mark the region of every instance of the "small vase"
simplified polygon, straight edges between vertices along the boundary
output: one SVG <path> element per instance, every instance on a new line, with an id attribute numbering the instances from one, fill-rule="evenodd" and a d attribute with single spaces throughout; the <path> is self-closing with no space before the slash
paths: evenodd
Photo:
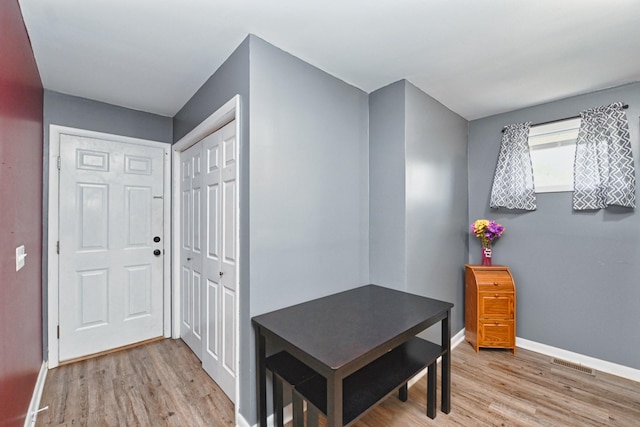
<path id="1" fill-rule="evenodd" d="M 482 266 L 491 266 L 492 264 L 492 248 L 490 247 L 482 247 Z"/>

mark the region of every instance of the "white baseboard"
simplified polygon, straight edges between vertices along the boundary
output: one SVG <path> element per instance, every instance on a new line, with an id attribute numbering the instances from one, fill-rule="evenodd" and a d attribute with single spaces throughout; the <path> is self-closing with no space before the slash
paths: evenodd
<path id="1" fill-rule="evenodd" d="M 285 425 L 293 420 L 292 403 L 283 408 L 283 421 Z M 258 423 L 252 426 L 249 423 L 242 415 L 243 414 L 238 414 L 238 418 L 236 421 L 236 427 L 257 427 Z M 275 427 L 275 423 L 273 413 L 267 419 L 267 427 Z"/>
<path id="2" fill-rule="evenodd" d="M 640 382 L 640 370 L 573 352 L 528 340 L 520 337 L 516 337 L 516 346 L 528 350 L 552 357 L 557 358 L 583 366 L 592 368 L 598 371 L 618 376 L 635 381 Z M 451 348 L 452 350 L 465 340 L 465 330 L 464 328 L 451 338 Z M 428 373 L 426 368 L 411 379 L 408 384 L 410 387 Z"/>
<path id="3" fill-rule="evenodd" d="M 251 427 L 251 426 L 242 415 L 243 414 L 238 413 L 236 421 L 236 427 Z"/>
<path id="4" fill-rule="evenodd" d="M 465 333 L 464 328 L 456 334 L 451 338 L 451 351 L 461 343 L 464 341 Z M 408 387 L 412 386 L 428 373 L 428 368 L 425 368 L 409 380 Z M 441 362 L 441 357 L 439 357 L 437 362 Z"/>
<path id="5" fill-rule="evenodd" d="M 461 330 L 451 338 L 451 347 L 452 351 L 455 348 L 465 340 L 465 330 L 464 328 Z"/>
<path id="6" fill-rule="evenodd" d="M 46 362 L 43 361 L 38 376 L 34 389 L 34 390 L 25 420 L 24 427 L 31 427 L 35 426 L 37 416 L 41 398 L 45 383 L 48 370 Z"/>
<path id="7" fill-rule="evenodd" d="M 603 372 L 629 379 L 635 381 L 640 382 L 640 370 L 611 362 L 599 359 L 573 352 L 547 345 L 532 341 L 522 338 L 516 337 L 516 346 L 525 349 L 587 367 Z"/>
<path id="8" fill-rule="evenodd" d="M 595 358 L 537 342 L 522 338 L 516 336 L 516 347 L 532 351 L 587 367 L 606 373 L 618 376 L 635 381 L 640 382 L 640 370 L 611 362 Z M 464 328 L 452 340 L 452 349 L 454 339 L 458 338 L 464 342 Z"/>

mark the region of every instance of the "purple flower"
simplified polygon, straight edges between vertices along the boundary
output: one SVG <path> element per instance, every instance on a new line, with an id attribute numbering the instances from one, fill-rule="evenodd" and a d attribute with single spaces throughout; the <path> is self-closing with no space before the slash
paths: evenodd
<path id="1" fill-rule="evenodd" d="M 470 231 L 477 237 L 481 239 L 483 245 L 488 245 L 503 234 L 504 230 L 504 227 L 492 220 L 480 219 L 472 223 L 470 227 Z"/>

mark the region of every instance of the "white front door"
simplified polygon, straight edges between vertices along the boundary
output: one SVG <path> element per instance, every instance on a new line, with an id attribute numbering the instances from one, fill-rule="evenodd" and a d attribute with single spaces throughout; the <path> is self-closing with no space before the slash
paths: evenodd
<path id="1" fill-rule="evenodd" d="M 236 356 L 236 326 L 238 235 L 237 145 L 235 122 L 231 122 L 202 141 L 202 151 L 206 166 L 203 172 L 204 188 L 206 188 L 206 202 L 203 209 L 206 227 L 206 250 L 203 257 L 206 282 L 206 293 L 204 297 L 206 322 L 206 334 L 202 357 L 203 367 L 233 402 L 235 398 Z"/>
<path id="2" fill-rule="evenodd" d="M 180 336 L 196 355 L 201 359 L 202 351 L 202 285 L 203 279 L 202 262 L 202 159 L 201 144 L 196 144 L 182 153 L 181 158 L 181 215 L 182 221 L 180 261 L 181 265 L 181 311 Z"/>
<path id="3" fill-rule="evenodd" d="M 163 148 L 66 134 L 60 134 L 59 208 L 59 284 L 58 289 L 59 361 L 72 359 L 163 336 L 163 271 L 164 243 L 163 226 L 164 204 L 164 152 Z"/>

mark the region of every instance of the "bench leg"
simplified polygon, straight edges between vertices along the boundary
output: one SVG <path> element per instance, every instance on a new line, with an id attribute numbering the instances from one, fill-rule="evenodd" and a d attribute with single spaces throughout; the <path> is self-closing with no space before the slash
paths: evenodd
<path id="1" fill-rule="evenodd" d="M 293 405 L 293 427 L 304 427 L 304 413 L 303 400 L 297 392 L 293 391 L 292 403 Z"/>
<path id="2" fill-rule="evenodd" d="M 307 427 L 318 427 L 319 423 L 319 412 L 313 405 L 309 404 L 307 406 Z"/>
<path id="3" fill-rule="evenodd" d="M 398 397 L 402 402 L 406 402 L 408 398 L 408 385 L 406 382 L 404 385 L 399 388 Z"/>
<path id="4" fill-rule="evenodd" d="M 427 416 L 432 419 L 435 419 L 436 415 L 436 397 L 437 375 L 437 362 L 435 361 L 428 367 L 427 380 Z"/>
<path id="5" fill-rule="evenodd" d="M 283 419 L 283 381 L 279 376 L 274 374 L 273 377 L 273 392 L 274 414 L 274 425 L 277 427 L 283 427 L 284 424 Z"/>

